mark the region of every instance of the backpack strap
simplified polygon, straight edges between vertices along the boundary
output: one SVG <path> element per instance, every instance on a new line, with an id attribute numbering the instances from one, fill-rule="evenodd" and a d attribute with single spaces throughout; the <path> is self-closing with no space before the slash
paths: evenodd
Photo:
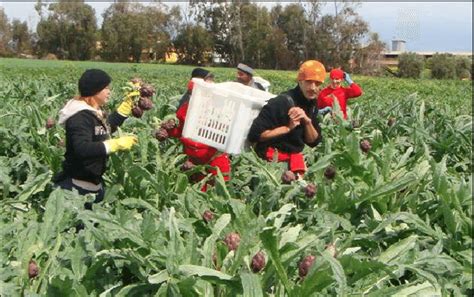
<path id="1" fill-rule="evenodd" d="M 295 106 L 295 105 L 294 101 L 292 97 L 286 93 L 282 94 L 287 100 L 290 106 L 290 108 Z"/>

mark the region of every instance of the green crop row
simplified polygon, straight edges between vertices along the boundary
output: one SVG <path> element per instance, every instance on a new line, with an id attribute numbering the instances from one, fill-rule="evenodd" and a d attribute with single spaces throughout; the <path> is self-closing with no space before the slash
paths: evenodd
<path id="1" fill-rule="evenodd" d="M 158 142 L 153 136 L 156 120 L 174 112 L 179 95 L 184 92 L 192 67 L 180 66 L 120 64 L 81 62 L 0 60 L 0 261 L 0 296 L 368 296 L 459 296 L 472 294 L 472 85 L 465 81 L 412 80 L 360 77 L 353 78 L 363 87 L 364 95 L 349 104 L 349 122 L 328 116 L 321 118 L 324 140 L 319 147 L 305 149 L 308 171 L 303 181 L 281 184 L 282 165 L 262 161 L 251 151 L 232 157 L 232 180 L 226 183 L 219 176 L 214 187 L 206 193 L 199 192 L 201 185 L 189 183 L 188 176 L 202 167 L 184 173 L 179 169 L 186 159 L 177 140 Z M 106 198 L 91 211 L 82 208 L 91 197 L 52 188 L 51 178 L 60 168 L 64 152 L 62 127 L 45 128 L 46 118 L 56 116 L 62 105 L 76 93 L 77 80 L 84 69 L 97 66 L 111 74 L 113 95 L 108 107 L 111 111 L 120 101 L 119 86 L 132 77 L 138 76 L 156 86 L 155 107 L 140 119 L 129 119 L 121 129 L 138 135 L 139 143 L 132 151 L 111 156 L 105 177 L 107 189 Z M 276 94 L 294 85 L 294 72 L 262 71 L 258 73 L 272 83 L 272 92 Z M 217 81 L 234 80 L 234 69 L 215 68 Z M 309 255 L 316 257 L 305 278 L 300 276 L 300 262 Z M 238 233 L 241 241 L 236 250 L 230 250 L 224 241 L 230 233 Z M 259 272 L 254 272 L 253 258 L 261 250 L 266 263 Z M 316 184 L 316 195 L 309 199 L 304 192 L 306 182 Z M 30 278 L 28 272 L 30 260 L 34 260 L 39 269 L 37 277 Z M 361 140 L 369 140 L 372 149 L 366 153 L 360 149 Z M 335 169 L 334 178 L 328 178 L 324 173 L 329 166 Z M 203 212 L 212 211 L 213 219 L 203 220 Z M 75 228 L 81 221 L 86 228 L 76 234 Z"/>

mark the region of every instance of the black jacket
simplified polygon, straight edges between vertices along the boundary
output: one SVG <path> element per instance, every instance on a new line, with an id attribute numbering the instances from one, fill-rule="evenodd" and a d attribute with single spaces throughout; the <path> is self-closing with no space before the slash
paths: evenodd
<path id="1" fill-rule="evenodd" d="M 104 141 L 110 138 L 110 133 L 123 123 L 126 118 L 115 112 L 110 115 L 107 119 L 107 124 L 102 120 L 91 110 L 81 110 L 73 115 L 65 121 L 66 137 L 66 148 L 65 159 L 63 163 L 63 172 L 55 179 L 58 180 L 70 177 L 98 184 L 102 182 L 102 175 L 105 173 L 107 157 Z"/>
<path id="2" fill-rule="evenodd" d="M 313 147 L 320 143 L 322 139 L 320 126 L 317 117 L 318 111 L 315 100 L 307 100 L 298 86 L 274 98 L 270 99 L 260 112 L 253 122 L 249 131 L 248 140 L 251 142 L 257 142 L 256 151 L 259 156 L 264 157 L 268 147 L 272 147 L 287 153 L 297 153 L 302 151 L 305 144 Z M 259 142 L 260 135 L 265 131 L 279 127 L 288 125 L 289 121 L 288 111 L 292 106 L 301 107 L 311 119 L 313 124 L 319 135 L 314 143 L 306 143 L 304 139 L 304 128 L 301 124 L 287 134 L 276 137 L 264 142 Z M 287 98 L 288 96 L 292 99 Z"/>

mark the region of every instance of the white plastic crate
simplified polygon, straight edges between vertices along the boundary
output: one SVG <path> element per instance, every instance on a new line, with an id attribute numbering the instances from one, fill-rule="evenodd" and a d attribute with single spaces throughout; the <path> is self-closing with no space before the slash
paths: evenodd
<path id="1" fill-rule="evenodd" d="M 210 146 L 227 153 L 234 154 L 238 154 L 242 152 L 246 145 L 246 140 L 248 132 L 253 121 L 261 109 L 268 99 L 275 97 L 273 94 L 252 88 L 236 82 L 212 83 L 208 83 L 198 79 L 194 79 L 194 85 L 183 130 L 183 136 L 190 139 Z"/>

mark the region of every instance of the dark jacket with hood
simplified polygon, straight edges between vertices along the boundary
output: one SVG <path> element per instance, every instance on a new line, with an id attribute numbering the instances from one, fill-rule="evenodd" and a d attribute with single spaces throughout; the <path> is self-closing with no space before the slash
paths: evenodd
<path id="1" fill-rule="evenodd" d="M 110 133 L 123 123 L 126 118 L 115 112 L 110 115 L 106 121 L 102 112 L 93 108 L 83 101 L 71 99 L 60 112 L 60 116 L 59 123 L 65 125 L 66 135 L 66 148 L 65 159 L 63 163 L 63 171 L 55 179 L 56 183 L 65 178 L 73 178 L 97 184 L 102 183 L 102 176 L 106 169 L 107 154 L 105 146 L 103 142 L 110 138 Z"/>
<path id="2" fill-rule="evenodd" d="M 248 139 L 251 142 L 256 142 L 256 151 L 259 156 L 264 158 L 266 152 L 269 146 L 287 153 L 298 153 L 302 151 L 305 144 L 313 147 L 320 143 L 322 139 L 320 126 L 317 118 L 318 110 L 316 104 L 316 100 L 309 100 L 305 98 L 299 86 L 296 87 L 274 98 L 270 99 L 260 112 L 253 122 L 249 132 Z M 311 118 L 313 124 L 319 135 L 315 142 L 311 143 L 306 143 L 304 137 L 304 126 L 300 125 L 296 127 L 288 133 L 263 142 L 258 141 L 264 131 L 273 129 L 282 126 L 287 126 L 289 122 L 288 110 L 294 106 L 299 107 L 303 109 L 308 117 Z"/>

